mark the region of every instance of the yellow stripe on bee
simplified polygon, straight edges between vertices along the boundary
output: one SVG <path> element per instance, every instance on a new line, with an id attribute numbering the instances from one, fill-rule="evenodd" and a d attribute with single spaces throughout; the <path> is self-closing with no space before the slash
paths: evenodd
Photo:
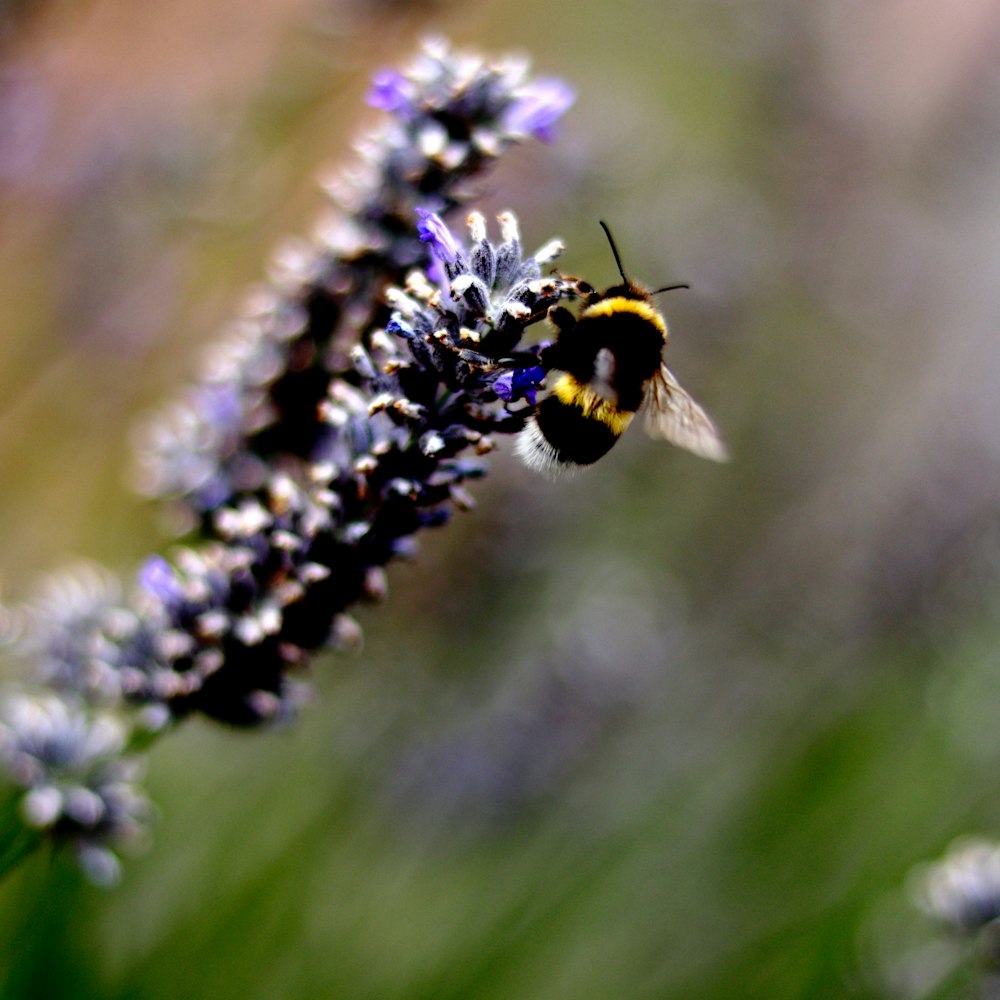
<path id="1" fill-rule="evenodd" d="M 564 372 L 556 381 L 552 390 L 554 395 L 564 404 L 577 407 L 589 418 L 595 419 L 606 425 L 613 434 L 620 436 L 624 433 L 634 416 L 633 412 L 619 409 L 600 396 L 588 386 L 579 382 L 574 376 Z"/>
<path id="2" fill-rule="evenodd" d="M 581 318 L 604 316 L 611 317 L 615 314 L 625 312 L 632 313 L 655 326 L 665 339 L 667 335 L 667 327 L 662 315 L 649 302 L 617 296 L 609 298 L 603 299 L 587 307 L 581 314 Z"/>

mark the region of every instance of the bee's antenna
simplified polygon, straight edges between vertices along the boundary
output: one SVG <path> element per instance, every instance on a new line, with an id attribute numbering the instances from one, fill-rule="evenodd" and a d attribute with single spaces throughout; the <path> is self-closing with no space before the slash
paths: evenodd
<path id="1" fill-rule="evenodd" d="M 613 237 L 607 224 L 603 220 L 599 220 L 600 225 L 604 231 L 607 237 L 619 270 L 621 276 L 624 282 L 628 284 L 629 280 L 624 271 L 620 256 Z"/>
<path id="2" fill-rule="evenodd" d="M 619 252 L 609 228 L 605 221 L 599 219 L 599 223 L 606 235 L 613 253 L 619 272 L 623 280 L 627 284 L 631 284 L 630 280 L 625 273 Z M 655 295 L 664 292 L 679 289 L 687 289 L 691 286 L 685 283 L 681 283 L 668 286 L 665 286 L 648 294 Z"/>

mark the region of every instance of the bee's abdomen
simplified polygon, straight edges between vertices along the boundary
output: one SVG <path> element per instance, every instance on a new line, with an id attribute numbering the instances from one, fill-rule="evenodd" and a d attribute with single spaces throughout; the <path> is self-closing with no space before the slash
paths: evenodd
<path id="1" fill-rule="evenodd" d="M 520 457 L 531 466 L 544 471 L 594 463 L 608 452 L 625 430 L 632 418 L 632 413 L 616 411 L 614 420 L 604 419 L 593 412 L 588 414 L 580 406 L 565 402 L 556 396 L 548 396 L 540 402 L 528 426 L 520 435 L 517 446 Z"/>

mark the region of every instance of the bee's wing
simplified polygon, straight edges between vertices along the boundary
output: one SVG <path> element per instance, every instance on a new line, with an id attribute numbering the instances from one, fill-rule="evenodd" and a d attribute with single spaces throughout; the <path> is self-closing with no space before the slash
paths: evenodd
<path id="1" fill-rule="evenodd" d="M 703 409 L 683 388 L 664 364 L 660 369 L 650 381 L 646 394 L 646 430 L 652 437 L 664 439 L 699 456 L 716 461 L 727 461 L 728 452 L 716 427 Z"/>

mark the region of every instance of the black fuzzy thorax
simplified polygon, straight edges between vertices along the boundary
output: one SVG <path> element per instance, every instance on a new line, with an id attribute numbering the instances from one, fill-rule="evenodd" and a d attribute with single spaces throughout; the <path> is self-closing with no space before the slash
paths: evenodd
<path id="1" fill-rule="evenodd" d="M 610 381 L 618 396 L 616 407 L 622 410 L 636 412 L 642 403 L 645 387 L 661 365 L 664 337 L 659 328 L 649 319 L 629 311 L 613 311 L 610 315 L 590 313 L 588 305 L 579 316 L 573 329 L 561 335 L 557 342 L 543 352 L 541 362 L 547 369 L 558 369 L 568 372 L 582 384 L 588 384 L 596 377 L 595 365 L 599 352 L 605 349 L 611 352 L 615 362 Z M 598 302 L 617 297 L 648 302 L 648 296 L 637 292 L 629 286 L 611 288 L 599 298 Z"/>

